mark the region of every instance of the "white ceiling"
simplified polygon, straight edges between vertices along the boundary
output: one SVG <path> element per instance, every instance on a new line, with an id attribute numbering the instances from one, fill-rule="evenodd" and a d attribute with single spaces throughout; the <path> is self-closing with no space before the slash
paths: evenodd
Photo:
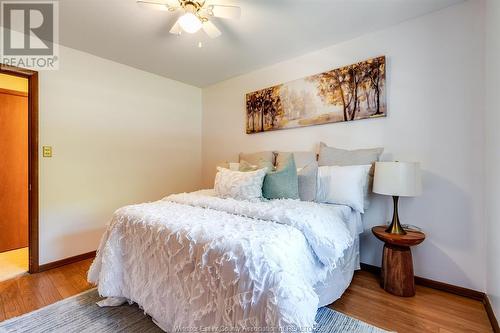
<path id="1" fill-rule="evenodd" d="M 241 20 L 212 19 L 222 32 L 222 36 L 216 39 L 210 39 L 201 31 L 193 35 L 174 36 L 167 32 L 176 20 L 176 14 L 139 7 L 134 0 L 60 0 L 60 40 L 61 44 L 189 84 L 202 87 L 315 50 L 415 17 L 458 3 L 464 0 L 209 0 L 210 3 L 239 5 L 242 9 Z M 203 43 L 202 49 L 197 47 L 199 40 Z"/>

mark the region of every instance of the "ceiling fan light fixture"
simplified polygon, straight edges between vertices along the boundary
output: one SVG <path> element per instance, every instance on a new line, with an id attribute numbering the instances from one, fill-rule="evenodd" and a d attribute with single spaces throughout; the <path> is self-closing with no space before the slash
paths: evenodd
<path id="1" fill-rule="evenodd" d="M 202 23 L 200 19 L 197 16 L 190 12 L 187 12 L 182 16 L 178 19 L 179 24 L 184 31 L 191 34 L 195 33 L 201 29 L 202 27 Z"/>
<path id="2" fill-rule="evenodd" d="M 220 18 L 237 19 L 241 17 L 241 8 L 237 6 L 212 4 L 207 4 L 208 0 L 135 0 L 139 5 L 147 5 L 152 8 L 162 10 L 167 10 L 173 12 L 177 10 L 182 11 L 182 15 L 177 20 L 174 25 L 170 28 L 169 32 L 175 35 L 179 35 L 183 32 L 193 34 L 202 29 L 210 38 L 216 38 L 220 36 L 221 32 L 211 20 L 212 17 Z"/>

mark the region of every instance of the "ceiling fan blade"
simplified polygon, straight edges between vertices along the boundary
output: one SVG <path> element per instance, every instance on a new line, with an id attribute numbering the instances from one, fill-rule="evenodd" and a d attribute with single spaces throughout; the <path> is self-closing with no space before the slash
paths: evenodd
<path id="1" fill-rule="evenodd" d="M 241 8 L 236 6 L 218 5 L 210 5 L 209 10 L 212 16 L 222 18 L 235 19 L 239 19 L 241 15 Z"/>
<path id="2" fill-rule="evenodd" d="M 162 1 L 146 0 L 138 0 L 135 2 L 140 5 L 146 7 L 157 10 L 164 11 L 173 11 L 180 7 L 178 2 L 175 0 Z"/>
<path id="3" fill-rule="evenodd" d="M 179 8 L 181 7 L 180 4 L 179 0 L 163 0 L 164 4 L 165 3 L 170 7 Z"/>
<path id="4" fill-rule="evenodd" d="M 203 23 L 202 28 L 205 32 L 210 38 L 216 38 L 220 36 L 221 34 L 220 30 L 211 22 L 209 21 L 207 21 Z"/>
<path id="5" fill-rule="evenodd" d="M 176 34 L 177 35 L 181 34 L 182 30 L 182 29 L 179 23 L 179 20 L 177 20 L 175 24 L 172 27 L 169 32 L 172 34 Z"/>

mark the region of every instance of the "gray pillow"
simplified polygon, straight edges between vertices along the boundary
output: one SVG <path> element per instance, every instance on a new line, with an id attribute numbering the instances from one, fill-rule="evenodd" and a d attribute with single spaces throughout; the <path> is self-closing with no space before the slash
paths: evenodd
<path id="1" fill-rule="evenodd" d="M 244 160 L 253 165 L 257 165 L 263 161 L 269 162 L 273 165 L 275 165 L 275 156 L 273 152 L 271 151 L 261 151 L 263 152 L 249 153 L 240 153 L 239 156 L 239 161 L 240 161 Z"/>
<path id="2" fill-rule="evenodd" d="M 380 156 L 383 152 L 384 148 L 361 149 L 355 150 L 346 150 L 327 146 L 325 143 L 321 142 L 318 162 L 319 166 L 338 166 L 361 165 L 372 165 L 372 166 L 369 172 L 368 187 L 366 190 L 364 201 L 364 205 L 365 211 L 369 206 L 369 194 L 371 193 L 373 185 L 374 170 L 375 162 L 379 161 Z"/>
<path id="3" fill-rule="evenodd" d="M 384 149 L 384 148 L 363 149 L 353 150 L 346 150 L 327 146 L 327 145 L 322 142 L 321 141 L 320 146 L 319 158 L 318 160 L 319 166 L 338 166 L 361 165 L 368 165 L 378 161 Z"/>
<path id="4" fill-rule="evenodd" d="M 316 154 L 312 152 L 277 152 L 276 161 L 276 166 L 279 167 L 279 166 L 287 161 L 289 156 L 293 154 L 295 162 L 297 168 L 303 168 L 308 165 L 314 162 L 316 162 Z"/>
<path id="5" fill-rule="evenodd" d="M 305 201 L 315 201 L 316 197 L 317 189 L 317 183 L 318 163 L 315 161 L 312 162 L 301 169 L 298 173 L 298 188 L 300 200 Z"/>
<path id="6" fill-rule="evenodd" d="M 280 168 L 275 171 L 268 172 L 264 179 L 262 190 L 263 197 L 269 199 L 299 199 L 298 186 L 298 180 L 297 171 L 294 160 L 293 155 L 290 155 L 286 163 L 282 164 Z"/>

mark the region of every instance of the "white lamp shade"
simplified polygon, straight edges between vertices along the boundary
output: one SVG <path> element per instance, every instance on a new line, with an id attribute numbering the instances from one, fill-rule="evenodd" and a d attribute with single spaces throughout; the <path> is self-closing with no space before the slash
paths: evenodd
<path id="1" fill-rule="evenodd" d="M 373 188 L 373 192 L 384 195 L 399 196 L 416 196 L 420 195 L 422 190 L 421 181 L 420 167 L 418 162 L 376 162 Z"/>

